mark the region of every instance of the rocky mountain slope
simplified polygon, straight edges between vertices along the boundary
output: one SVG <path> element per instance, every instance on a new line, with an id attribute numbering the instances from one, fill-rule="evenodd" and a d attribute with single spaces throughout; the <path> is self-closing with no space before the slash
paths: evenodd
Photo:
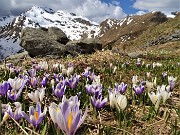
<path id="1" fill-rule="evenodd" d="M 60 10 L 56 12 L 49 8 L 33 6 L 33 7 L 20 15 L 16 17 L 10 16 L 1 18 L 0 21 L 0 60 L 8 56 L 17 53 L 23 49 L 19 46 L 19 38 L 21 34 L 21 30 L 26 27 L 31 27 L 35 28 L 44 27 L 48 28 L 49 27 L 57 27 L 61 29 L 67 36 L 71 40 L 76 40 L 84 38 L 92 38 L 90 37 L 100 38 L 104 48 L 111 48 L 115 47 L 120 48 L 121 51 L 125 46 L 133 41 L 138 40 L 139 36 L 144 35 L 145 30 L 150 30 L 162 23 L 167 22 L 168 18 L 160 12 L 152 12 L 141 16 L 137 15 L 132 16 L 128 16 L 121 20 L 115 19 L 107 19 L 99 24 L 92 22 L 86 18 L 81 16 L 78 16 L 73 13 L 68 13 Z"/>
<path id="2" fill-rule="evenodd" d="M 145 31 L 168 20 L 168 19 L 163 13 L 159 12 L 152 12 L 139 16 L 141 15 L 128 16 L 111 27 L 106 33 L 101 36 L 101 39 L 104 44 L 105 47 L 109 47 L 110 48 L 115 45 L 120 45 L 128 41 L 134 40 L 135 39 Z M 112 20 L 107 20 L 105 21 L 109 22 Z M 103 25 L 104 22 L 100 23 Z"/>
<path id="3" fill-rule="evenodd" d="M 150 27 L 136 38 L 132 40 L 129 40 L 125 42 L 121 43 L 120 43 L 118 39 L 113 45 L 114 50 L 119 51 L 129 52 L 141 50 L 147 50 L 145 51 L 162 49 L 164 50 L 171 51 L 178 54 L 180 56 L 180 16 L 180 12 L 179 12 L 176 17 L 168 19 L 168 20 L 163 23 L 160 24 L 152 27 Z"/>

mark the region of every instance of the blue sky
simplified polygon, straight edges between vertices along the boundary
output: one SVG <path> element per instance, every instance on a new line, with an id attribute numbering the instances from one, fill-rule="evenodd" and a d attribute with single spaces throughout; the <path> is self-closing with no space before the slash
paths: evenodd
<path id="1" fill-rule="evenodd" d="M 125 13 L 128 14 L 134 14 L 138 12 L 139 10 L 134 8 L 133 5 L 135 1 L 136 0 L 117 0 L 115 1 L 120 3 L 119 4 L 122 8 Z M 110 3 L 113 1 L 111 0 L 101 0 L 106 3 Z"/>
<path id="2" fill-rule="evenodd" d="M 0 0 L 0 18 L 1 16 L 12 15 L 17 16 L 24 12 L 33 6 L 49 7 L 50 8 L 54 10 L 54 11 L 61 10 L 73 13 L 86 17 L 91 20 L 96 22 L 100 22 L 108 18 L 114 18 L 121 19 L 125 17 L 129 14 L 136 14 L 140 15 L 149 12 L 156 11 L 160 11 L 166 14 L 166 15 L 170 15 L 172 11 L 180 11 L 180 0 Z"/>

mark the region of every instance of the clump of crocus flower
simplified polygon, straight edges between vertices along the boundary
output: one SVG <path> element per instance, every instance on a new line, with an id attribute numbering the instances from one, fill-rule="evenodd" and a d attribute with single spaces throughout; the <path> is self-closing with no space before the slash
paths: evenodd
<path id="1" fill-rule="evenodd" d="M 42 114 L 41 109 L 41 105 L 42 104 L 38 103 L 36 104 L 36 108 L 35 108 L 32 106 L 29 107 L 29 116 L 23 111 L 21 112 L 23 113 L 21 113 L 24 118 L 33 126 L 36 127 L 41 123 L 44 118 L 44 117 L 46 114 L 47 109 L 45 108 Z"/>
<path id="2" fill-rule="evenodd" d="M 116 91 L 121 92 L 119 93 L 124 94 L 127 88 L 127 84 L 123 84 L 125 83 L 123 82 L 122 81 L 120 85 L 116 83 L 115 82 L 115 87 Z"/>
<path id="3" fill-rule="evenodd" d="M 36 103 L 41 102 L 42 102 L 45 95 L 45 89 L 47 88 L 37 88 L 39 89 L 35 90 L 35 92 L 28 93 L 28 97 L 34 102 Z"/>
<path id="4" fill-rule="evenodd" d="M 13 79 L 9 78 L 8 81 L 10 85 L 10 90 L 8 90 L 7 95 L 9 98 L 10 99 L 13 101 L 16 101 L 20 95 L 27 81 L 25 78 L 19 77 L 18 78 L 16 77 Z"/>
<path id="5" fill-rule="evenodd" d="M 67 81 L 67 85 L 72 89 L 74 89 L 76 87 L 81 76 L 80 75 L 74 74 L 74 76 L 70 76 L 72 77 Z"/>
<path id="6" fill-rule="evenodd" d="M 149 92 L 148 95 L 150 98 L 152 102 L 155 106 L 156 110 L 159 108 L 159 105 L 162 97 L 163 101 L 163 103 L 164 105 L 166 101 L 169 97 L 170 99 L 171 92 L 169 92 L 170 86 L 163 85 L 161 86 L 157 86 L 157 90 L 155 94 L 155 92 Z"/>
<path id="7" fill-rule="evenodd" d="M 73 73 L 74 69 L 74 65 L 70 63 L 69 65 L 68 63 L 68 68 L 66 69 L 64 65 L 60 65 L 60 69 L 61 69 L 63 75 L 65 75 L 69 76 Z"/>
<path id="8" fill-rule="evenodd" d="M 62 82 L 59 82 L 54 89 L 54 84 L 52 84 L 52 89 L 55 95 L 60 99 L 62 98 L 65 93 L 66 88 L 66 84 L 63 80 Z"/>
<path id="9" fill-rule="evenodd" d="M 38 67 L 43 70 L 48 70 L 48 66 L 49 68 L 47 61 L 41 61 L 38 63 Z"/>
<path id="10" fill-rule="evenodd" d="M 140 84 L 139 86 L 135 85 L 134 84 L 133 89 L 136 95 L 139 95 L 144 92 L 144 86 Z"/>
<path id="11" fill-rule="evenodd" d="M 20 102 L 14 102 L 16 108 L 14 112 L 13 112 L 11 107 L 8 103 L 7 106 L 7 112 L 11 118 L 12 117 L 14 120 L 18 121 L 22 116 L 21 112 L 22 114 L 22 106 Z"/>
<path id="12" fill-rule="evenodd" d="M 78 101 L 78 96 L 73 96 L 68 99 L 64 96 L 63 95 L 62 102 L 58 105 L 54 103 L 51 103 L 50 107 L 49 105 L 49 112 L 52 120 L 57 128 L 60 128 L 64 134 L 69 135 L 73 135 L 75 134 L 77 130 L 84 121 L 87 115 L 87 107 L 83 116 L 82 115 L 82 111 L 79 109 L 80 103 L 79 99 Z"/>
<path id="13" fill-rule="evenodd" d="M 124 110 L 126 108 L 127 104 L 127 100 L 126 96 L 121 94 L 120 92 L 115 89 L 113 89 L 109 88 L 108 93 L 109 91 L 109 95 L 110 107 L 113 108 L 114 108 L 115 105 L 116 109 L 117 107 L 119 111 L 122 110 Z"/>
<path id="14" fill-rule="evenodd" d="M 94 108 L 99 109 L 103 107 L 104 107 L 105 103 L 106 105 L 107 99 L 108 98 L 104 98 L 103 100 L 102 95 L 102 84 L 100 85 L 95 85 L 98 87 L 94 89 L 93 92 L 94 96 L 92 97 L 91 95 L 91 102 L 94 107 Z"/>

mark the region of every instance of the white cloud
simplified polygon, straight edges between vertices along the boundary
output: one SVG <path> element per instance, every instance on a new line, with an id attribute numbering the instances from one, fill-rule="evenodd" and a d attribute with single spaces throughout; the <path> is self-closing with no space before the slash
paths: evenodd
<path id="1" fill-rule="evenodd" d="M 136 1 L 133 5 L 133 7 L 140 10 L 151 11 L 161 11 L 165 13 L 165 14 L 169 14 L 173 11 L 180 11 L 180 0 L 136 0 Z"/>
<path id="2" fill-rule="evenodd" d="M 136 15 L 142 15 L 148 13 L 144 11 L 139 10 L 141 11 L 136 12 Z"/>
<path id="3" fill-rule="evenodd" d="M 66 10 L 64 11 L 75 13 L 75 14 L 84 16 L 94 21 L 100 22 L 101 21 L 107 18 L 120 18 L 118 19 L 125 17 L 126 15 L 123 11 L 119 4 L 119 2 L 115 1 L 110 2 L 112 3 L 107 3 L 103 2 L 100 0 L 1 0 L 0 9 L 0 16 L 9 14 L 9 13 L 17 15 L 31 7 L 35 5 L 40 6 L 45 6 L 51 8 L 56 11 L 59 10 Z"/>

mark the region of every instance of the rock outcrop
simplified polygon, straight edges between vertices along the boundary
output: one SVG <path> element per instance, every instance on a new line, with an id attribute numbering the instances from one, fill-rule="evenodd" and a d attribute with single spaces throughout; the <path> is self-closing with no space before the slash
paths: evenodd
<path id="1" fill-rule="evenodd" d="M 20 46 L 22 46 L 25 50 L 29 52 L 30 56 L 41 56 L 54 55 L 61 56 L 65 52 L 65 48 L 64 44 L 68 42 L 69 40 L 62 30 L 61 30 L 57 28 L 51 27 L 53 28 L 47 28 L 49 29 L 43 28 L 37 28 L 39 29 L 33 28 L 24 28 L 22 31 L 21 35 L 21 39 Z"/>
<path id="2" fill-rule="evenodd" d="M 143 47 L 154 46 L 155 45 L 162 44 L 173 41 L 180 41 L 180 30 L 177 30 L 167 36 L 163 35 L 156 38 L 147 42 L 143 45 Z"/>
<path id="3" fill-rule="evenodd" d="M 66 45 L 65 47 L 69 54 L 70 53 L 71 55 L 84 54 L 90 54 L 96 51 L 97 50 L 102 50 L 102 43 L 101 45 L 100 40 L 93 38 L 88 38 L 84 39 L 72 41 L 69 41 Z"/>
<path id="4" fill-rule="evenodd" d="M 100 50 L 102 49 L 102 45 L 98 39 L 92 38 L 80 39 L 82 40 L 69 41 L 69 40 L 63 31 L 59 29 L 54 27 L 49 27 L 51 28 L 24 28 L 21 33 L 20 44 L 20 46 L 24 48 L 29 54 L 31 56 L 42 56 L 40 57 L 49 56 L 63 56 L 69 54 L 73 56 L 77 56 L 79 54 L 90 54 L 96 51 L 96 50 Z"/>

